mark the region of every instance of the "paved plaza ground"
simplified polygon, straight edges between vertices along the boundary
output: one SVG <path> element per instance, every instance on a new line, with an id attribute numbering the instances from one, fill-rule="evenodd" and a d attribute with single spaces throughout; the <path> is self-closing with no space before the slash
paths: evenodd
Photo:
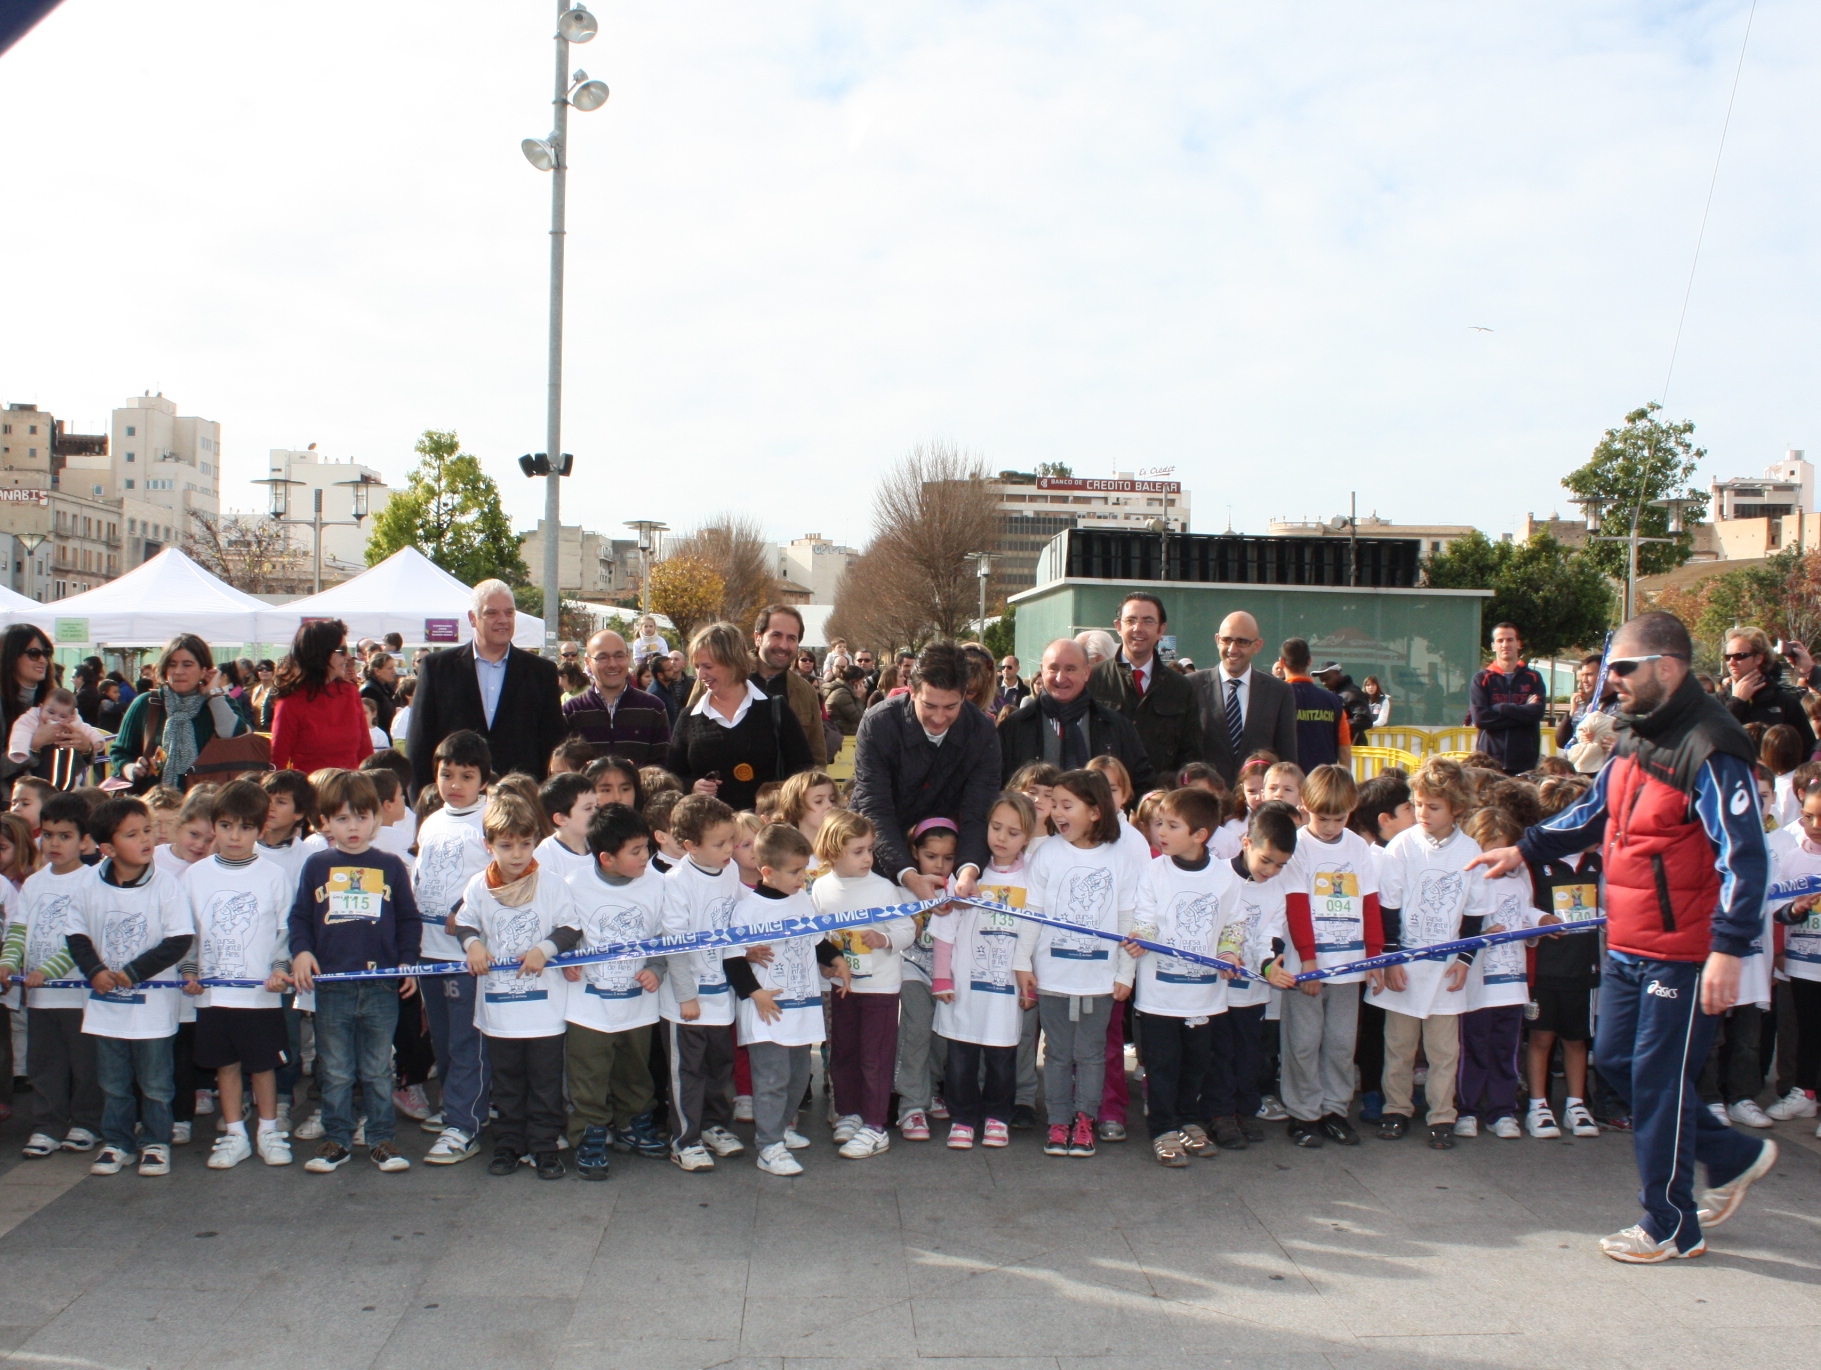
<path id="1" fill-rule="evenodd" d="M 26 1130 L 15 1120 L 0 1131 L 0 1366 L 9 1367 L 522 1367 L 1011 1370 L 1506 1366 L 1793 1364 L 1811 1360 L 1821 1331 L 1821 1148 L 1811 1125 L 1779 1125 L 1785 1158 L 1701 1260 L 1656 1267 L 1620 1267 L 1596 1253 L 1595 1238 L 1635 1220 L 1630 1139 L 1475 1141 L 1435 1154 L 1415 1139 L 1296 1151 L 1273 1124 L 1266 1144 L 1165 1172 L 1137 1138 L 1088 1160 L 1047 1159 L 1030 1131 L 1005 1152 L 950 1153 L 938 1144 L 896 1144 L 885 1157 L 839 1161 L 819 1124 L 800 1179 L 765 1177 L 743 1156 L 706 1175 L 684 1175 L 666 1162 L 617 1157 L 609 1183 L 488 1177 L 483 1161 L 382 1176 L 361 1157 L 331 1177 L 247 1163 L 224 1175 L 204 1169 L 210 1119 L 165 1179 L 87 1177 L 85 1159 L 15 1160 Z M 404 1141 L 415 1161 L 431 1139 L 412 1126 Z"/>

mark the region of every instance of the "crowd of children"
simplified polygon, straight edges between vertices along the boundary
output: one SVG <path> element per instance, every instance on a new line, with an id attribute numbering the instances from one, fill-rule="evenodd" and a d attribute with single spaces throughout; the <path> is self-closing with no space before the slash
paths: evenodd
<path id="1" fill-rule="evenodd" d="M 493 775 L 486 741 L 458 731 L 436 748 L 435 783 L 411 803 L 405 759 L 385 749 L 354 771 L 287 772 L 136 799 L 21 780 L 0 830 L 6 1008 L 25 1013 L 31 1121 L 26 1157 L 94 1151 L 94 1173 L 165 1174 L 199 1111 L 219 1119 L 208 1167 L 293 1164 L 295 1143 L 311 1143 L 304 1170 L 331 1173 L 363 1148 L 382 1172 L 411 1168 L 397 1137 L 401 1115 L 435 1134 L 424 1163 L 451 1166 L 476 1156 L 491 1131 L 490 1173 L 606 1179 L 615 1153 L 668 1159 L 693 1174 L 746 1151 L 735 1125 L 751 1123 L 757 1167 L 774 1176 L 801 1174 L 815 1059 L 824 1061 L 826 1119 L 840 1158 L 867 1160 L 946 1121 L 949 1149 L 1003 1148 L 1034 1126 L 1048 1155 L 1085 1158 L 1126 1135 L 1129 1041 L 1142 1068 L 1142 1118 L 1156 1161 L 1167 1167 L 1260 1143 L 1275 1120 L 1297 1147 L 1360 1143 L 1355 1119 L 1392 1142 L 1414 1130 L 1438 1150 L 1461 1138 L 1591 1136 L 1627 1123 L 1588 1065 L 1601 965 L 1598 932 L 1562 933 L 1359 972 L 1350 963 L 1490 932 L 1582 921 L 1603 906 L 1597 851 L 1489 880 L 1471 861 L 1575 803 L 1587 782 L 1553 763 L 1521 779 L 1446 757 L 1356 784 L 1349 770 L 1248 758 L 1232 793 L 1203 765 L 1135 805 L 1123 766 L 1024 767 L 990 809 L 980 903 L 940 902 L 825 934 L 784 921 L 915 904 L 874 868 L 875 830 L 817 770 L 761 790 L 753 813 L 681 789 L 670 775 L 564 742 L 544 784 Z M 1746 1127 L 1813 1115 L 1821 1052 L 1821 916 L 1812 898 L 1766 908 L 1764 944 L 1702 1079 L 1716 1113 Z M 1762 771 L 1760 785 L 1776 878 L 1821 874 L 1821 773 Z M 730 931 L 732 944 L 656 957 L 570 964 L 557 959 L 660 936 Z M 920 873 L 950 879 L 957 825 L 935 817 L 907 834 Z M 304 1075 L 313 1073 L 321 1109 L 291 1122 Z M 1774 1055 L 1779 1102 L 1758 1107 Z"/>

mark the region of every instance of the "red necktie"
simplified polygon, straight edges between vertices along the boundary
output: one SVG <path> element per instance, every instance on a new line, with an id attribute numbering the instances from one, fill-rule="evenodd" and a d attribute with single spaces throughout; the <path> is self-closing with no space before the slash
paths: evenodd
<path id="1" fill-rule="evenodd" d="M 1133 679 L 1138 696 L 1142 698 L 1145 693 L 1145 673 L 1142 668 L 1133 668 Z"/>

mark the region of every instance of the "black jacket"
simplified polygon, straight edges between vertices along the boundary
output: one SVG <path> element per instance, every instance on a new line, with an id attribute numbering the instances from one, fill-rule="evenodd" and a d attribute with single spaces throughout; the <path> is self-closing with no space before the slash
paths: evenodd
<path id="1" fill-rule="evenodd" d="M 868 711 L 857 730 L 852 807 L 864 814 L 875 826 L 875 870 L 890 879 L 915 866 L 906 840 L 909 829 L 926 817 L 941 816 L 956 821 L 959 827 L 956 868 L 971 864 L 984 871 L 991 856 L 986 841 L 987 820 L 1001 784 L 1000 740 L 987 714 L 966 703 L 940 745 L 931 744 L 916 717 L 910 694 L 889 698 Z"/>
<path id="2" fill-rule="evenodd" d="M 1371 702 L 1350 675 L 1343 674 L 1333 692 L 1339 696 L 1349 724 L 1351 746 L 1367 745 L 1367 734 L 1374 725 L 1372 717 Z"/>
<path id="3" fill-rule="evenodd" d="M 1088 688 L 1094 698 L 1107 704 L 1135 727 L 1154 777 L 1141 782 L 1134 770 L 1134 799 L 1157 786 L 1172 787 L 1181 767 L 1201 759 L 1202 746 L 1200 713 L 1196 693 L 1189 679 L 1155 657 L 1147 690 L 1141 699 L 1135 688 L 1131 669 L 1121 654 L 1094 667 Z"/>
<path id="4" fill-rule="evenodd" d="M 492 728 L 488 727 L 476 672 L 473 642 L 426 656 L 420 669 L 408 726 L 407 749 L 412 766 L 414 795 L 435 781 L 435 749 L 448 734 L 465 729 L 480 733 L 489 742 L 493 770 L 500 775 L 519 770 L 542 782 L 547 777 L 549 756 L 566 735 L 556 663 L 516 647 L 509 648 L 506 673 Z"/>
<path id="5" fill-rule="evenodd" d="M 1121 762 L 1132 777 L 1134 799 L 1154 788 L 1152 764 L 1137 728 L 1103 700 L 1090 699 L 1088 723 L 1089 756 L 1113 756 Z M 1046 721 L 1038 698 L 1030 698 L 1000 725 L 1000 742 L 1002 762 L 1002 786 L 1022 765 L 1045 760 Z"/>
<path id="6" fill-rule="evenodd" d="M 1266 670 L 1252 668 L 1240 748 L 1234 751 L 1226 721 L 1223 675 L 1219 666 L 1194 672 L 1190 678 L 1199 702 L 1203 751 L 1201 759 L 1215 768 L 1231 788 L 1246 756 L 1257 750 L 1270 750 L 1282 761 L 1298 762 L 1296 698 L 1292 687 Z"/>
<path id="7" fill-rule="evenodd" d="M 739 723 L 730 728 L 695 710 L 681 715 L 670 737 L 666 767 L 690 790 L 696 780 L 716 774 L 720 781 L 716 796 L 736 811 L 753 808 L 758 787 L 813 768 L 815 764 L 800 723 L 782 696 L 752 701 Z"/>
<path id="8" fill-rule="evenodd" d="M 392 721 L 397 709 L 396 697 L 392 689 L 375 677 L 365 682 L 359 692 L 361 698 L 374 700 L 376 707 L 376 725 L 390 736 Z"/>
<path id="9" fill-rule="evenodd" d="M 1720 695 L 1721 702 L 1740 724 L 1761 723 L 1767 728 L 1779 724 L 1787 724 L 1796 730 L 1802 739 L 1802 758 L 1805 762 L 1815 750 L 1816 739 L 1805 710 L 1802 706 L 1802 691 L 1784 685 L 1780 671 L 1773 671 L 1767 675 L 1766 683 L 1748 700 L 1737 698 L 1729 693 Z"/>

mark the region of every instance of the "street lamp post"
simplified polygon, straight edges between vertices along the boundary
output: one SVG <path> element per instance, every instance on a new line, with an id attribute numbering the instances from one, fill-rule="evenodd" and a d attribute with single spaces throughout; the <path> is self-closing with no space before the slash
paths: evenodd
<path id="1" fill-rule="evenodd" d="M 560 481 L 569 469 L 561 454 L 561 398 L 564 249 L 566 229 L 567 115 L 571 105 L 585 112 L 600 108 L 608 99 L 608 87 L 579 69 L 571 76 L 568 66 L 569 44 L 592 41 L 598 31 L 598 21 L 585 7 L 558 0 L 557 9 L 553 130 L 545 139 L 522 139 L 521 150 L 535 168 L 552 173 L 546 424 L 546 459 L 540 469 L 526 471 L 546 478 L 545 525 L 542 574 L 545 614 L 545 656 L 557 657 L 560 629 Z"/>
<path id="2" fill-rule="evenodd" d="M 40 533 L 21 533 L 13 535 L 15 542 L 25 550 L 24 569 L 22 576 L 22 593 L 29 598 L 35 598 L 33 583 L 36 577 L 36 551 L 48 538 L 48 534 Z"/>
<path id="3" fill-rule="evenodd" d="M 353 518 L 349 520 L 324 520 L 323 515 L 323 489 L 313 489 L 312 514 L 308 519 L 289 518 L 289 487 L 309 483 L 276 475 L 252 483 L 269 486 L 271 491 L 270 515 L 279 525 L 312 527 L 314 547 L 313 595 L 322 591 L 322 533 L 324 528 L 342 526 L 361 526 L 370 511 L 370 487 L 384 483 L 373 476 L 364 474 L 356 479 L 334 483 L 338 486 L 351 488 Z"/>
<path id="4" fill-rule="evenodd" d="M 1675 497 L 1637 502 L 1632 511 L 1629 531 L 1621 535 L 1600 535 L 1603 511 L 1612 501 L 1600 496 L 1586 496 L 1570 501 L 1582 509 L 1586 519 L 1590 541 L 1623 543 L 1627 549 L 1627 563 L 1621 622 L 1629 620 L 1635 613 L 1639 546 L 1648 543 L 1676 543 L 1684 529 L 1684 508 L 1693 501 Z M 1641 510 L 1647 506 L 1668 509 L 1670 537 L 1640 536 Z"/>
<path id="5" fill-rule="evenodd" d="M 990 552 L 968 553 L 965 558 L 974 563 L 978 580 L 979 605 L 978 634 L 984 639 L 988 582 L 992 567 Z"/>
<path id="6" fill-rule="evenodd" d="M 637 533 L 641 567 L 640 601 L 642 613 L 651 613 L 651 601 L 649 583 L 651 561 L 656 535 L 669 530 L 666 522 L 653 520 L 631 520 L 624 525 Z"/>

